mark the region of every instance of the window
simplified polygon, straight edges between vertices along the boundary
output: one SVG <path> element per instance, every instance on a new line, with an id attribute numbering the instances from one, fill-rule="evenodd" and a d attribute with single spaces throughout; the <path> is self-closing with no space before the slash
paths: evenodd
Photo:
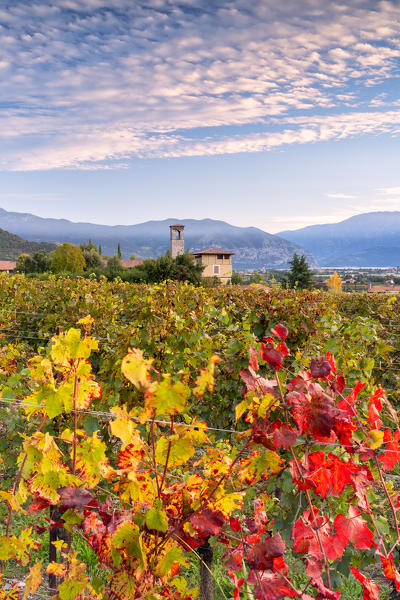
<path id="1" fill-rule="evenodd" d="M 228 259 L 230 259 L 230 255 L 224 255 L 224 259 L 230 260 Z"/>
<path id="2" fill-rule="evenodd" d="M 220 273 L 220 266 L 218 265 L 213 265 L 213 274 L 215 275 L 219 275 Z"/>
<path id="3" fill-rule="evenodd" d="M 223 256 L 224 255 L 221 254 L 217 255 L 217 259 L 220 260 L 224 259 L 223 258 Z"/>

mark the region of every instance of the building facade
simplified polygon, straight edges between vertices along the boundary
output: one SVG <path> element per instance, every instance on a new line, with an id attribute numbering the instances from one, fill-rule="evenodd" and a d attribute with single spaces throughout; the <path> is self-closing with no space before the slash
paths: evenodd
<path id="1" fill-rule="evenodd" d="M 227 284 L 231 280 L 232 274 L 232 256 L 235 252 L 213 248 L 192 253 L 194 257 L 204 268 L 202 276 L 205 277 L 218 277 L 223 284 Z"/>

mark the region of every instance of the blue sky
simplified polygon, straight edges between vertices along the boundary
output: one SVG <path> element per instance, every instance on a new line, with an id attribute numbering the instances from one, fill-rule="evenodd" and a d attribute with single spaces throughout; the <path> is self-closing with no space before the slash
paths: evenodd
<path id="1" fill-rule="evenodd" d="M 400 209 L 400 1 L 328 0 L 211 0 L 1 0 L 0 11 L 0 206 L 9 210 L 32 212 L 39 215 L 112 224 L 135 223 L 154 218 L 220 218 L 237 225 L 254 225 L 273 232 L 320 222 L 333 222 L 361 212 Z"/>

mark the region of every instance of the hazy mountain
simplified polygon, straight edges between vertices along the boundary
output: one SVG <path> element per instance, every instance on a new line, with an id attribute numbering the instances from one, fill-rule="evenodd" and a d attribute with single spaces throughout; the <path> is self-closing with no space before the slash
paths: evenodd
<path id="1" fill-rule="evenodd" d="M 193 250 L 200 250 L 213 247 L 234 251 L 233 263 L 235 268 L 259 268 L 263 266 L 279 268 L 284 268 L 295 252 L 306 255 L 311 266 L 317 266 L 314 257 L 297 245 L 278 236 L 267 233 L 255 227 L 236 227 L 225 222 L 209 219 L 198 220 L 190 219 L 169 219 L 161 221 L 150 221 L 134 225 L 125 225 L 111 226 L 88 223 L 76 223 L 63 219 L 48 219 L 25 213 L 10 212 L 0 209 L 0 227 L 31 240 L 43 240 L 54 243 L 68 242 L 78 244 L 90 240 L 97 245 L 101 244 L 103 255 L 111 255 L 115 253 L 119 242 L 123 256 L 128 257 L 133 253 L 140 257 L 155 257 L 164 253 L 170 247 L 169 224 L 180 223 L 185 225 L 185 248 Z"/>
<path id="2" fill-rule="evenodd" d="M 400 211 L 385 211 L 360 214 L 335 224 L 315 225 L 292 231 L 282 231 L 278 235 L 304 247 L 314 255 L 322 266 L 375 266 L 379 267 L 400 265 Z"/>
<path id="3" fill-rule="evenodd" d="M 38 242 L 27 241 L 16 235 L 2 229 L 0 229 L 0 260 L 16 260 L 20 254 L 25 253 L 31 254 L 37 251 L 42 250 L 49 252 L 55 248 L 55 245 L 50 243 L 44 242 L 36 243 Z"/>

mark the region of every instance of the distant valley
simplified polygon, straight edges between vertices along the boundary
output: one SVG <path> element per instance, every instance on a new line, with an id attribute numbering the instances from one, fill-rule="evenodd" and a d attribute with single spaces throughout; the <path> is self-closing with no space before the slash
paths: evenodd
<path id="1" fill-rule="evenodd" d="M 282 231 L 278 235 L 304 247 L 315 256 L 321 266 L 344 267 L 348 266 L 361 267 L 387 267 L 400 265 L 400 211 L 381 211 L 356 215 L 338 223 L 309 226 L 301 229 L 290 231 Z"/>

